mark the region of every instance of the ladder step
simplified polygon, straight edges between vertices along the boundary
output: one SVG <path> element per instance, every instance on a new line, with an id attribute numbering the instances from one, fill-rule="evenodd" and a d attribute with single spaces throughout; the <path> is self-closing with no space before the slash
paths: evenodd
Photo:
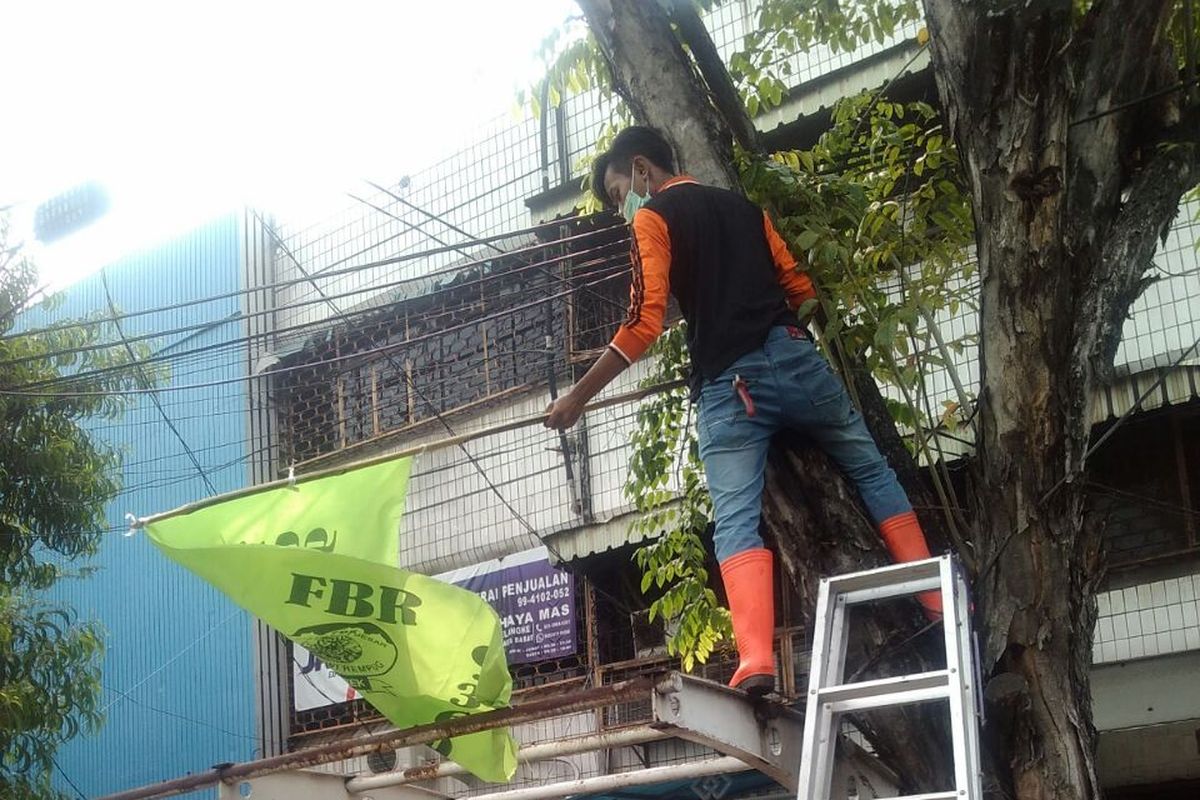
<path id="1" fill-rule="evenodd" d="M 886 706 L 906 704 L 948 698 L 951 690 L 950 674 L 947 669 L 929 672 L 840 685 L 818 690 L 817 697 L 819 703 L 828 704 L 833 712 L 857 711 Z"/>
<path id="2" fill-rule="evenodd" d="M 896 597 L 909 596 L 932 590 L 940 590 L 942 581 L 937 577 L 930 577 L 901 581 L 888 585 L 852 590 L 843 592 L 839 595 L 846 605 L 851 605 Z"/>
<path id="3" fill-rule="evenodd" d="M 892 586 L 904 582 L 928 579 L 939 580 L 941 573 L 941 567 L 945 556 L 887 566 L 875 569 L 827 578 L 830 593 L 846 593 L 858 590 Z"/>

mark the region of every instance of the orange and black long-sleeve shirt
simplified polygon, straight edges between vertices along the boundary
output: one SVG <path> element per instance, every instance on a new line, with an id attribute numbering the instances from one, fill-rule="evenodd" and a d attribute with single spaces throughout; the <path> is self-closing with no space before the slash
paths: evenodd
<path id="1" fill-rule="evenodd" d="M 796 269 L 797 263 L 764 211 L 734 192 L 702 185 L 685 175 L 669 179 L 633 219 L 632 256 L 633 274 L 629 314 L 608 346 L 629 363 L 636 361 L 662 332 L 668 296 L 674 295 L 687 322 L 688 345 L 692 361 L 692 387 L 695 392 L 704 381 L 713 379 L 743 355 L 763 345 L 771 326 L 796 323 L 795 310 L 815 293 L 808 275 Z"/>

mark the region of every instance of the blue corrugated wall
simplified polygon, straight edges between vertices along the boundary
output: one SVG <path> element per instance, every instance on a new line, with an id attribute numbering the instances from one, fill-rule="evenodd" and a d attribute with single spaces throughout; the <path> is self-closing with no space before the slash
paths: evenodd
<path id="1" fill-rule="evenodd" d="M 256 755 L 250 618 L 212 588 L 162 556 L 143 535 L 126 538 L 115 532 L 105 535 L 94 576 L 62 583 L 54 592 L 77 609 L 81 619 L 97 620 L 105 630 L 104 695 L 107 721 L 96 736 L 82 735 L 65 746 L 57 760 L 63 771 L 89 797 L 175 777 L 227 761 L 241 761 Z M 183 237 L 110 265 L 103 270 L 115 302 L 122 314 L 182 303 L 182 307 L 124 320 L 126 337 L 206 323 L 201 330 L 158 337 L 149 342 L 155 351 L 173 353 L 215 346 L 206 352 L 170 359 L 171 379 L 158 397 L 180 435 L 173 433 L 157 407 L 146 397 L 139 398 L 119 419 L 91 422 L 94 434 L 124 450 L 124 493 L 108 508 L 109 527 L 121 528 L 126 511 L 145 516 L 209 495 L 209 489 L 180 440 L 185 441 L 218 493 L 248 484 L 246 437 L 245 350 L 235 343 L 245 334 L 239 298 L 205 300 L 240 289 L 241 269 L 237 216 L 229 215 Z M 107 299 L 98 274 L 67 290 L 65 302 L 51 313 L 33 310 L 20 323 L 26 329 L 69 317 L 108 311 Z M 69 789 L 61 774 L 55 776 L 57 786 Z"/>

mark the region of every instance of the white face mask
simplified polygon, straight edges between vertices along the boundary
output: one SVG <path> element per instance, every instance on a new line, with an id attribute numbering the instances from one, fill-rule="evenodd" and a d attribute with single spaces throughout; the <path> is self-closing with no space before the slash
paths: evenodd
<path id="1" fill-rule="evenodd" d="M 631 224 L 636 212 L 650 201 L 649 179 L 648 172 L 645 176 L 645 195 L 640 195 L 634 191 L 632 183 L 632 176 L 630 189 L 627 193 L 621 213 L 627 222 Z M 631 175 L 634 169 L 631 165 Z"/>

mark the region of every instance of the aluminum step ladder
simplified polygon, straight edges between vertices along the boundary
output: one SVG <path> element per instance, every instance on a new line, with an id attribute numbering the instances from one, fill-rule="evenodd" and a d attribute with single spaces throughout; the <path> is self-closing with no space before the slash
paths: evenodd
<path id="1" fill-rule="evenodd" d="M 819 587 L 797 800 L 830 800 L 835 752 L 842 714 L 922 702 L 945 701 L 949 703 L 954 763 L 954 788 L 944 791 L 905 796 L 904 800 L 982 800 L 979 733 L 980 725 L 979 682 L 970 623 L 967 585 L 957 561 L 949 555 L 824 579 Z M 915 594 L 940 589 L 944 613 L 943 625 L 947 668 L 930 672 L 843 684 L 848 636 L 848 614 L 852 605 Z"/>

